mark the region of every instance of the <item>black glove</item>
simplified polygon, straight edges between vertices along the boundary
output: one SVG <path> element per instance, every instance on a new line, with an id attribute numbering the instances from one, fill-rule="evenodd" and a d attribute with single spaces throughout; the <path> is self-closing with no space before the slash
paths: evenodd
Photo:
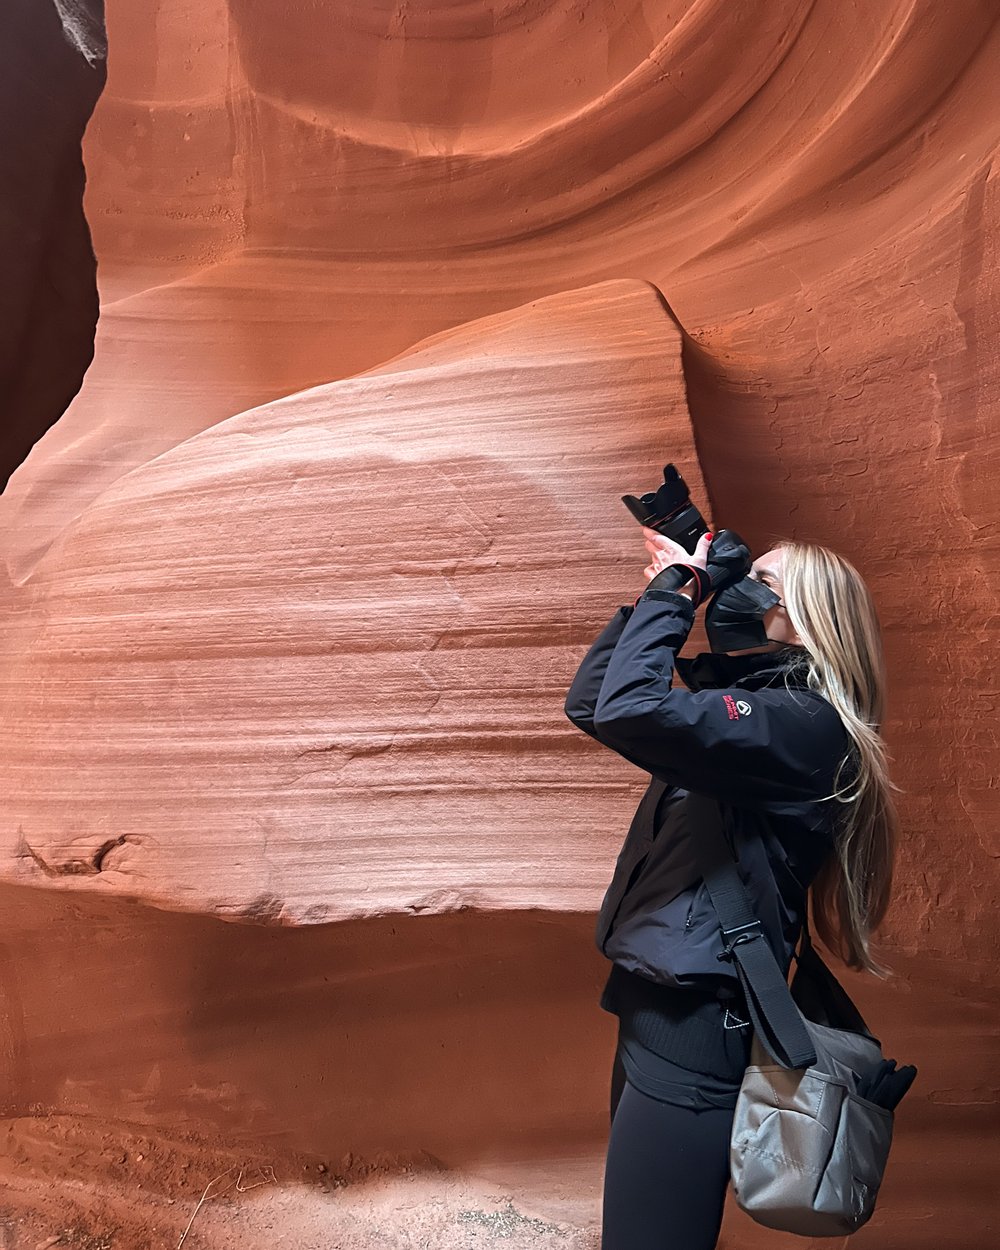
<path id="1" fill-rule="evenodd" d="M 896 1059 L 883 1060 L 859 1079 L 856 1086 L 856 1093 L 870 1101 L 893 1111 L 911 1086 L 918 1070 L 912 1064 L 896 1069 Z"/>

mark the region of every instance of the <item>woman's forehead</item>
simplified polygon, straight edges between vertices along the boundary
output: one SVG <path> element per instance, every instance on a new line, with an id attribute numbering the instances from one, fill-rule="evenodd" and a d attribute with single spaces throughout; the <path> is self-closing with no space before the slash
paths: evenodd
<path id="1" fill-rule="evenodd" d="M 757 573 L 768 572 L 777 577 L 781 578 L 783 565 L 783 551 L 780 547 L 764 553 L 752 562 L 752 566 Z"/>

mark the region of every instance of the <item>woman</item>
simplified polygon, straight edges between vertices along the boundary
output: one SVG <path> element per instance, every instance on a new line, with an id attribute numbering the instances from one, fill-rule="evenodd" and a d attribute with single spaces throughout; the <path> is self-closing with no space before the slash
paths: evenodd
<path id="1" fill-rule="evenodd" d="M 716 796 L 764 935 L 786 975 L 804 923 L 811 885 L 815 927 L 823 941 L 851 967 L 885 978 L 891 974 L 871 953 L 869 940 L 887 912 L 892 882 L 897 821 L 882 737 L 885 668 L 878 619 L 870 594 L 854 566 L 825 547 L 783 540 L 751 564 L 744 546 L 736 591 L 731 569 L 717 563 L 718 540 L 705 534 L 693 555 L 659 532 L 643 527 L 651 562 L 644 571 L 649 584 L 631 608 L 622 607 L 589 650 L 567 695 L 565 711 L 574 724 L 652 775 L 627 836 L 597 922 L 597 945 L 613 963 L 600 1005 L 620 1019 L 611 1090 L 611 1127 L 605 1172 L 602 1250 L 710 1250 L 717 1245 L 729 1175 L 729 1142 L 736 1098 L 749 1057 L 752 1031 L 743 991 L 689 846 L 698 829 L 684 817 L 688 791 Z M 713 650 L 690 660 L 678 659 L 699 602 L 717 588 L 706 621 Z M 731 625 L 748 603 L 756 603 L 739 633 Z M 691 576 L 678 589 L 678 564 Z M 675 671 L 688 688 L 674 687 Z M 736 637 L 745 645 L 723 650 Z"/>

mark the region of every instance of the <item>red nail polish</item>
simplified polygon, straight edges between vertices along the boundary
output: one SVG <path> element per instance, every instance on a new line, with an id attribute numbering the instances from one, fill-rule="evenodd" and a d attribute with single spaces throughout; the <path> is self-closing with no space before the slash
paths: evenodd
<path id="1" fill-rule="evenodd" d="M 708 532 L 705 537 L 710 541 L 712 541 L 714 536 L 712 532 Z"/>

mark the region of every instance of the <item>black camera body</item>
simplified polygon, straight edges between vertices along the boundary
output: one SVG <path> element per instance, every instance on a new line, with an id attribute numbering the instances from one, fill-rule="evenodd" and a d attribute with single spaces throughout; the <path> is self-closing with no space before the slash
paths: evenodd
<path id="1" fill-rule="evenodd" d="M 764 619 L 768 611 L 780 602 L 779 596 L 758 580 L 749 576 L 752 566 L 750 549 L 737 532 L 720 528 L 712 540 L 706 569 L 700 571 L 680 562 L 669 565 L 657 574 L 647 593 L 657 598 L 661 591 L 669 593 L 695 578 L 698 588 L 696 604 L 712 594 L 705 616 L 706 632 L 713 652 L 737 653 L 767 646 L 774 642 L 767 635 Z M 671 539 L 693 555 L 700 538 L 709 528 L 698 510 L 691 502 L 688 487 L 672 462 L 664 467 L 664 483 L 657 491 L 640 496 L 622 495 L 622 501 L 638 521 Z"/>
<path id="2" fill-rule="evenodd" d="M 689 553 L 693 553 L 700 538 L 709 528 L 696 506 L 691 502 L 689 488 L 672 462 L 664 467 L 664 484 L 655 492 L 647 493 L 638 497 L 628 494 L 621 496 L 623 502 L 638 521 L 682 545 Z"/>

